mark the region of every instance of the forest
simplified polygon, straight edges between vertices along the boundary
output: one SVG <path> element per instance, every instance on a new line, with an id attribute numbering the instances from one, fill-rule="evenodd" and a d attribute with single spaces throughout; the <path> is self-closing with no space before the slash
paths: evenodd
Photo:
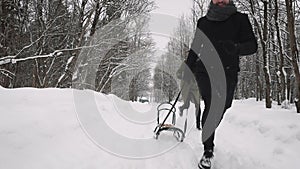
<path id="1" fill-rule="evenodd" d="M 151 95 L 154 101 L 173 100 L 180 87 L 180 81 L 176 77 L 176 72 L 182 62 L 186 57 L 193 38 L 197 20 L 206 14 L 209 0 L 191 0 L 193 5 L 189 15 L 181 15 L 178 25 L 171 34 L 165 51 L 158 57 L 154 55 L 158 53 L 149 28 L 149 23 L 151 19 L 151 12 L 157 7 L 155 1 L 149 0 L 0 0 L 0 86 L 7 88 L 33 87 L 38 88 L 65 88 L 88 89 L 107 94 L 114 94 L 125 100 L 137 101 L 138 97 Z M 300 14 L 300 0 L 234 0 L 240 12 L 248 14 L 258 41 L 258 52 L 254 55 L 240 57 L 240 65 L 239 82 L 236 90 L 235 99 L 241 99 L 254 98 L 258 101 L 264 100 L 266 108 L 272 108 L 272 102 L 288 109 L 294 104 L 300 114 L 300 77 L 299 66 Z"/>

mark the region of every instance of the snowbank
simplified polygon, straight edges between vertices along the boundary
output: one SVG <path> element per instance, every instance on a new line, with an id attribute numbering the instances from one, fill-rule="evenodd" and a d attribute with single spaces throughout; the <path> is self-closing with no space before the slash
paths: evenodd
<path id="1" fill-rule="evenodd" d="M 191 130 L 183 143 L 178 144 L 171 135 L 163 134 L 160 139 L 154 142 L 152 149 L 160 148 L 167 143 L 176 145 L 171 150 L 155 155 L 150 158 L 136 159 L 124 158 L 106 150 L 97 145 L 94 140 L 89 137 L 81 123 L 75 104 L 88 104 L 82 99 L 82 103 L 74 102 L 73 89 L 34 89 L 30 88 L 14 89 L 5 89 L 0 87 L 0 168 L 11 169 L 88 169 L 100 168 L 107 169 L 131 169 L 135 168 L 152 169 L 160 168 L 167 169 L 186 169 L 197 168 L 197 163 L 202 153 L 202 146 L 200 142 L 201 135 L 195 128 L 193 122 L 189 123 Z M 214 169 L 280 169 L 284 167 L 291 169 L 297 169 L 300 165 L 299 157 L 300 153 L 300 115 L 296 114 L 295 109 L 288 110 L 278 108 L 275 104 L 273 109 L 268 110 L 264 108 L 264 103 L 250 100 L 235 101 L 232 108 L 228 111 L 216 134 L 216 149 L 214 165 Z M 104 95 L 87 91 L 79 92 L 93 94 L 95 102 L 103 120 L 109 125 L 114 132 L 129 138 L 145 139 L 153 135 L 153 127 L 155 127 L 156 105 L 127 102 L 112 95 Z M 130 119 L 130 112 L 141 113 L 136 118 L 143 117 L 142 115 L 149 114 L 148 121 L 138 121 Z M 118 140 L 111 140 L 112 145 L 124 143 Z M 142 147 L 132 147 L 131 151 L 141 151 Z M 96 125 L 97 121 L 90 120 L 89 125 Z M 93 111 L 87 107 L 86 112 Z M 102 135 L 103 138 L 110 135 Z M 194 114 L 190 111 L 190 115 Z"/>

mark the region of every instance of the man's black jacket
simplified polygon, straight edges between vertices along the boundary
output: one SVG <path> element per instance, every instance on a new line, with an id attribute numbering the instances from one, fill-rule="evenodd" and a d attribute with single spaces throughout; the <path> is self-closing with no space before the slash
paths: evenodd
<path id="1" fill-rule="evenodd" d="M 218 53 L 223 65 L 225 72 L 229 71 L 232 72 L 239 72 L 239 56 L 254 54 L 257 50 L 257 42 L 247 15 L 237 12 L 224 21 L 213 21 L 209 20 L 205 17 L 200 18 L 197 23 L 197 29 L 200 29 L 210 40 L 214 46 Z M 205 68 L 203 64 L 199 59 L 197 62 L 197 56 L 193 50 L 190 50 L 186 63 L 191 69 L 194 73 L 199 72 L 206 72 Z"/>

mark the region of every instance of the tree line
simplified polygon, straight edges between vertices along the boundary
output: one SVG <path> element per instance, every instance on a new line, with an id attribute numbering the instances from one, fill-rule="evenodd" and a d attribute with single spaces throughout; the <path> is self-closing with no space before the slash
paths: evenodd
<path id="1" fill-rule="evenodd" d="M 13 0 L 1 0 L 0 8 L 0 85 L 7 88 L 26 87 L 44 88 L 48 87 L 90 89 L 104 93 L 112 93 L 124 99 L 135 101 L 139 95 L 147 94 L 151 90 L 150 79 L 155 79 L 152 87 L 162 91 L 153 93 L 158 101 L 162 99 L 172 100 L 179 88 L 179 80 L 175 79 L 177 70 L 182 62 L 186 57 L 186 50 L 190 47 L 198 18 L 206 14 L 209 1 L 194 0 L 190 15 L 181 17 L 178 26 L 170 38 L 167 49 L 152 71 L 153 55 L 155 55 L 154 43 L 148 28 L 150 13 L 155 7 L 155 3 L 150 0 Z M 242 57 L 240 64 L 239 82 L 235 97 L 239 99 L 254 97 L 258 100 L 264 100 L 267 108 L 271 108 L 273 101 L 286 108 L 294 102 L 300 113 L 300 76 L 299 72 L 300 0 L 236 0 L 235 2 L 240 12 L 248 14 L 258 41 L 259 49 L 255 55 Z"/>
<path id="2" fill-rule="evenodd" d="M 147 87 L 147 84 L 141 83 L 139 79 L 131 76 L 137 71 L 141 71 L 138 76 L 149 77 L 149 67 L 142 65 L 149 61 L 153 48 L 154 44 L 147 29 L 147 25 L 149 20 L 149 12 L 155 8 L 154 2 L 149 0 L 12 0 L 1 0 L 0 6 L 0 85 L 7 88 L 28 87 L 44 88 L 48 87 L 67 88 L 73 87 L 78 88 L 86 88 L 105 93 L 113 93 L 125 98 L 134 100 L 136 93 Z M 122 89 L 124 87 L 131 91 L 129 95 L 123 95 Z M 134 92 L 132 88 L 137 88 L 138 91 Z M 137 79 L 130 81 L 125 79 Z M 124 83 L 116 83 L 121 80 Z"/>

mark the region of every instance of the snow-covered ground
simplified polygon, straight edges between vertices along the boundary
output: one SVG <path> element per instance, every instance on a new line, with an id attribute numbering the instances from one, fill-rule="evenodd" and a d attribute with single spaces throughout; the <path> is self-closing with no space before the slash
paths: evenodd
<path id="1" fill-rule="evenodd" d="M 69 89 L 34 89 L 30 88 L 14 89 L 5 89 L 0 87 L 0 169 L 7 169 L 145 169 L 188 169 L 197 168 L 197 163 L 202 154 L 201 133 L 195 129 L 192 107 L 188 117 L 189 121 L 188 134 L 184 142 L 178 143 L 174 137 L 167 133 L 163 133 L 157 141 L 152 138 L 156 120 L 156 113 L 155 104 L 125 102 L 112 95 L 104 95 L 88 91 L 76 91 Z M 227 113 L 218 129 L 215 142 L 216 146 L 213 169 L 280 169 L 284 168 L 295 169 L 300 168 L 300 114 L 297 114 L 294 108 L 288 110 L 279 108 L 274 104 L 272 109 L 264 109 L 264 102 L 256 102 L 254 99 L 234 101 L 233 106 Z M 184 118 L 178 118 L 178 125 L 182 124 Z"/>

